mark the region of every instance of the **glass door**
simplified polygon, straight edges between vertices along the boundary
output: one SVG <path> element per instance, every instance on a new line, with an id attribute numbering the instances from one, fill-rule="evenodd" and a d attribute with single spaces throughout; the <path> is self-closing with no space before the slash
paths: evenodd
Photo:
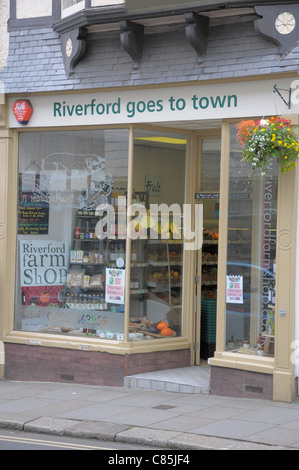
<path id="1" fill-rule="evenodd" d="M 187 139 L 185 135 L 146 129 L 134 129 L 134 150 L 131 222 L 129 235 L 131 239 L 130 315 L 129 322 L 129 339 L 133 341 L 142 340 L 157 340 L 182 336 L 183 332 L 182 316 L 183 312 L 183 276 L 184 252 L 183 216 L 185 197 L 186 150 Z"/>

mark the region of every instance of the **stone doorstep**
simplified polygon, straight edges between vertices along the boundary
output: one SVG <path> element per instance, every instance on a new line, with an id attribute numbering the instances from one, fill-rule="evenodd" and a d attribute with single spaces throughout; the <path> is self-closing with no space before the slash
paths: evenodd
<path id="1" fill-rule="evenodd" d="M 183 384 L 167 381 L 148 379 L 144 378 L 144 379 L 132 376 L 124 377 L 124 387 L 129 388 L 137 388 L 154 390 L 159 391 L 165 391 L 183 393 L 195 393 L 208 394 L 209 392 L 208 388 L 203 386 L 199 386 L 193 385 Z"/>

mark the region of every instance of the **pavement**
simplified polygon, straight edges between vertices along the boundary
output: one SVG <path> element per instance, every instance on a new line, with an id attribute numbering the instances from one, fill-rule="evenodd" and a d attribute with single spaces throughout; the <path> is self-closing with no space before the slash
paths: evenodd
<path id="1" fill-rule="evenodd" d="M 232 398 L 202 394 L 132 388 L 82 385 L 70 383 L 51 383 L 10 381 L 3 379 L 0 382 L 0 428 L 14 430 L 64 436 L 69 436 L 149 446 L 154 449 L 183 450 L 299 450 L 299 401 L 289 404 L 258 399 Z"/>

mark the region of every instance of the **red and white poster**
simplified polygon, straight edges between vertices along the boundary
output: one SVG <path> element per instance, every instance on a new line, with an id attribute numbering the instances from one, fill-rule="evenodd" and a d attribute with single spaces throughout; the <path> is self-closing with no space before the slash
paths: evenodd
<path id="1" fill-rule="evenodd" d="M 120 304 L 124 304 L 125 292 L 125 269 L 113 268 L 106 268 L 106 280 L 105 295 L 105 299 L 107 303 Z"/>
<path id="2" fill-rule="evenodd" d="M 226 278 L 226 302 L 228 303 L 243 304 L 243 276 L 239 275 L 227 275 Z"/>

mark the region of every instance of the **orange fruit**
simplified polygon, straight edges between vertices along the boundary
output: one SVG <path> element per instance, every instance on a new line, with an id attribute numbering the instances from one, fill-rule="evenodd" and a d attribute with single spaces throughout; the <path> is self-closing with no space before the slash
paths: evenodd
<path id="1" fill-rule="evenodd" d="M 157 326 L 158 330 L 163 330 L 163 329 L 168 327 L 169 326 L 168 323 L 167 323 L 163 321 L 161 321 Z"/>
<path id="2" fill-rule="evenodd" d="M 161 335 L 164 336 L 168 336 L 172 335 L 173 331 L 168 327 L 166 327 L 161 330 Z"/>

